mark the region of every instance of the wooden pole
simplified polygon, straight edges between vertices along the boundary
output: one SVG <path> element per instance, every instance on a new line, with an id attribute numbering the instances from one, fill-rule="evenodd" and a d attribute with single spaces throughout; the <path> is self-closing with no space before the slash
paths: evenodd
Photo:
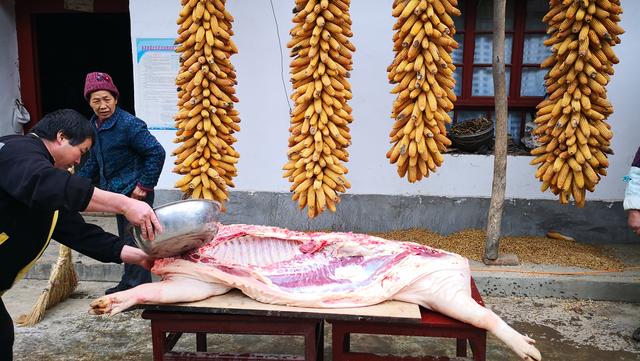
<path id="1" fill-rule="evenodd" d="M 493 0 L 493 48 L 492 63 L 495 105 L 495 135 L 494 158 L 494 168 L 491 199 L 487 223 L 487 236 L 485 250 L 484 262 L 497 260 L 498 256 L 501 225 L 506 185 L 507 147 L 507 101 L 504 50 L 505 32 L 505 22 L 506 0 Z"/>

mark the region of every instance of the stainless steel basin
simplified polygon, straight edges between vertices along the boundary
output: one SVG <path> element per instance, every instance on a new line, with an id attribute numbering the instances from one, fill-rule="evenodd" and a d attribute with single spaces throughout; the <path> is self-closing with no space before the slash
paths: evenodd
<path id="1" fill-rule="evenodd" d="M 157 235 L 153 241 L 142 238 L 139 227 L 132 227 L 132 233 L 135 241 L 139 248 L 149 255 L 158 258 L 172 257 L 202 246 L 214 238 L 218 230 L 218 221 L 221 207 L 216 201 L 197 199 L 190 199 L 166 204 L 153 209 L 163 227 L 163 233 Z"/>

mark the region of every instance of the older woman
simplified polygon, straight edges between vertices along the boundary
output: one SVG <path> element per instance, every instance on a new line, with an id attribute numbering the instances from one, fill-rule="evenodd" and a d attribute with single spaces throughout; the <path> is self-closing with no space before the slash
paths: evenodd
<path id="1" fill-rule="evenodd" d="M 153 189 L 156 185 L 161 172 L 165 157 L 164 149 L 148 129 L 145 122 L 117 106 L 118 102 L 119 92 L 110 75 L 103 72 L 93 72 L 86 75 L 84 95 L 94 113 L 90 120 L 95 129 L 96 138 L 88 159 L 77 174 L 96 180 L 100 188 L 113 192 L 123 194 L 139 200 L 143 200 L 152 205 L 154 197 Z M 152 280 L 148 270 L 134 265 L 125 265 L 124 275 L 118 285 L 105 291 L 106 294 L 124 290 Z M 117 214 L 118 232 L 128 245 L 135 246 L 134 238 L 127 232 L 128 220 L 124 217 Z"/>

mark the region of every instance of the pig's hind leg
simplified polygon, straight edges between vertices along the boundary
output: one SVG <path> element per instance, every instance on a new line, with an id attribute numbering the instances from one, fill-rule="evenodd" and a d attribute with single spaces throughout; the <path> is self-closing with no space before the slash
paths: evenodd
<path id="1" fill-rule="evenodd" d="M 115 293 L 101 297 L 91 302 L 90 314 L 105 314 L 114 315 L 137 304 L 162 304 L 182 302 L 192 302 L 201 300 L 209 297 L 226 293 L 230 288 L 220 284 L 208 282 L 182 276 L 171 276 L 159 282 L 149 283 L 142 284 L 138 286 L 125 291 Z"/>
<path id="2" fill-rule="evenodd" d="M 416 282 L 406 287 L 397 294 L 393 299 L 418 304 L 458 320 L 489 331 L 501 340 L 517 354 L 521 360 L 532 361 L 541 361 L 541 353 L 533 346 L 534 340 L 517 332 L 492 311 L 476 303 L 471 296 L 469 277 L 464 272 L 450 271 L 440 271 L 424 276 Z"/>

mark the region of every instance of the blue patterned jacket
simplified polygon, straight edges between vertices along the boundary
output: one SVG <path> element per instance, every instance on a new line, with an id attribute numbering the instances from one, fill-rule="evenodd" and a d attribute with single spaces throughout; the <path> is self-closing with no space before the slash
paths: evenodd
<path id="1" fill-rule="evenodd" d="M 165 150 L 152 134 L 148 130 L 145 122 L 116 106 L 114 114 L 104 122 L 98 130 L 96 122 L 98 118 L 94 115 L 90 120 L 96 132 L 96 138 L 86 162 L 77 173 L 78 175 L 99 180 L 98 187 L 104 190 L 129 195 L 137 185 L 150 192 L 155 187 L 163 167 L 165 156 Z"/>

